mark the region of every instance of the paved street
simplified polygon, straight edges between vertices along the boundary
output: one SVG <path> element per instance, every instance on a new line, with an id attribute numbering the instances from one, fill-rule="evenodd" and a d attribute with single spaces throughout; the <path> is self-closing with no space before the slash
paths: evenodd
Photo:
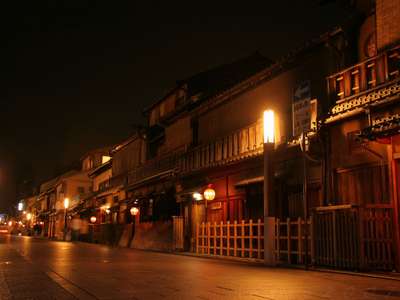
<path id="1" fill-rule="evenodd" d="M 221 260 L 199 258 L 187 256 L 113 248 L 91 244 L 56 242 L 23 237 L 1 236 L 0 241 L 0 299 L 213 299 L 400 299 L 400 282 L 396 281 L 355 276 L 278 268 L 269 268 Z"/>

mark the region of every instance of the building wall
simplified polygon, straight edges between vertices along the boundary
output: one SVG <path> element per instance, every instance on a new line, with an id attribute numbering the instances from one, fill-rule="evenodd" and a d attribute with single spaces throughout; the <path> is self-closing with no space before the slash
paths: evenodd
<path id="1" fill-rule="evenodd" d="M 93 191 L 98 191 L 99 189 L 99 184 L 111 178 L 112 176 L 112 169 L 110 168 L 101 173 L 93 178 Z"/>
<path id="2" fill-rule="evenodd" d="M 369 204 L 389 203 L 391 199 L 390 177 L 391 171 L 389 160 L 389 154 L 390 148 L 385 142 L 380 140 L 372 141 L 365 141 L 361 142 L 353 137 L 363 128 L 368 126 L 367 122 L 364 117 L 359 116 L 358 118 L 349 119 L 332 127 L 330 132 L 331 136 L 331 145 L 330 152 L 332 184 L 332 202 L 339 204 L 347 203 L 360 205 Z"/>
<path id="3" fill-rule="evenodd" d="M 144 163 L 146 155 L 146 149 L 145 144 L 143 140 L 138 138 L 133 141 L 118 151 L 113 155 L 112 172 L 113 176 L 117 176 L 125 173 L 135 168 Z"/>
<path id="4" fill-rule="evenodd" d="M 252 124 L 262 117 L 262 114 L 265 109 L 271 109 L 275 110 L 278 122 L 275 133 L 277 143 L 284 142 L 292 137 L 292 105 L 294 88 L 303 82 L 309 80 L 311 88 L 311 99 L 316 98 L 320 101 L 317 105 L 328 106 L 325 100 L 325 77 L 333 71 L 332 63 L 333 59 L 325 48 L 321 47 L 308 56 L 301 59 L 301 65 L 293 68 L 260 85 L 255 88 L 248 91 L 199 117 L 199 142 L 204 143 L 228 134 L 231 132 Z"/>
<path id="5" fill-rule="evenodd" d="M 161 147 L 160 152 L 172 151 L 180 147 L 190 144 L 192 137 L 190 121 L 190 116 L 185 117 L 178 120 L 174 123 L 166 128 L 165 133 L 165 140 L 166 140 L 165 144 Z"/>
<path id="6" fill-rule="evenodd" d="M 379 50 L 384 48 L 395 42 L 400 40 L 400 2 L 397 0 L 376 0 L 376 15 L 377 37 L 377 44 Z"/>

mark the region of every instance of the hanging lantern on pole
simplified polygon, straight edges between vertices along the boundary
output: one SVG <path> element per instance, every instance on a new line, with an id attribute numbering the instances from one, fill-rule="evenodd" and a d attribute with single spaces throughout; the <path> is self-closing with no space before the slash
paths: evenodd
<path id="1" fill-rule="evenodd" d="M 205 199 L 208 201 L 211 201 L 215 199 L 216 193 L 214 189 L 213 189 L 211 185 L 209 185 L 206 190 L 205 190 L 203 194 Z"/>

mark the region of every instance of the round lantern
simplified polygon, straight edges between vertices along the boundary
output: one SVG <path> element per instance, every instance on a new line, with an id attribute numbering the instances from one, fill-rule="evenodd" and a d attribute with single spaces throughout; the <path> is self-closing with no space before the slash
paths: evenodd
<path id="1" fill-rule="evenodd" d="M 216 195 L 215 191 L 210 185 L 204 192 L 204 198 L 209 201 L 214 200 Z"/>
<path id="2" fill-rule="evenodd" d="M 95 223 L 97 219 L 95 216 L 91 216 L 90 218 L 90 222 L 93 223 Z"/>
<path id="3" fill-rule="evenodd" d="M 136 207 L 132 207 L 130 210 L 131 215 L 135 216 L 139 213 L 139 209 Z"/>

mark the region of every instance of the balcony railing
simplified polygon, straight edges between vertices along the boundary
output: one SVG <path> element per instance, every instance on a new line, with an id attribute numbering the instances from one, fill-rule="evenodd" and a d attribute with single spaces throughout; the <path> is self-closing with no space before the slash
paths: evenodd
<path id="1" fill-rule="evenodd" d="M 261 120 L 249 126 L 234 132 L 226 136 L 206 144 L 197 147 L 186 152 L 180 163 L 180 170 L 183 172 L 187 172 L 203 168 L 211 167 L 260 154 L 263 150 L 262 123 Z"/>
<path id="2" fill-rule="evenodd" d="M 398 46 L 384 52 L 384 53 L 369 59 L 328 77 L 328 92 L 332 101 L 339 104 L 350 98 L 356 97 L 376 88 L 381 85 L 400 78 L 400 46 Z"/>
<path id="3" fill-rule="evenodd" d="M 238 160 L 252 157 L 262 153 L 263 149 L 262 122 L 260 120 L 249 126 L 236 131 L 226 136 L 220 138 L 208 143 L 192 148 L 183 147 L 165 155 L 154 159 L 147 162 L 143 165 L 129 172 L 127 179 L 127 185 L 134 185 L 148 179 L 152 179 L 155 176 L 169 175 L 169 172 L 180 173 L 184 173 L 225 164 Z"/>
<path id="4" fill-rule="evenodd" d="M 128 185 L 131 185 L 152 177 L 152 176 L 156 176 L 164 172 L 177 170 L 179 164 L 179 160 L 185 152 L 185 148 L 179 148 L 179 149 L 167 154 L 148 161 L 143 165 L 136 168 L 128 173 L 127 182 Z"/>

